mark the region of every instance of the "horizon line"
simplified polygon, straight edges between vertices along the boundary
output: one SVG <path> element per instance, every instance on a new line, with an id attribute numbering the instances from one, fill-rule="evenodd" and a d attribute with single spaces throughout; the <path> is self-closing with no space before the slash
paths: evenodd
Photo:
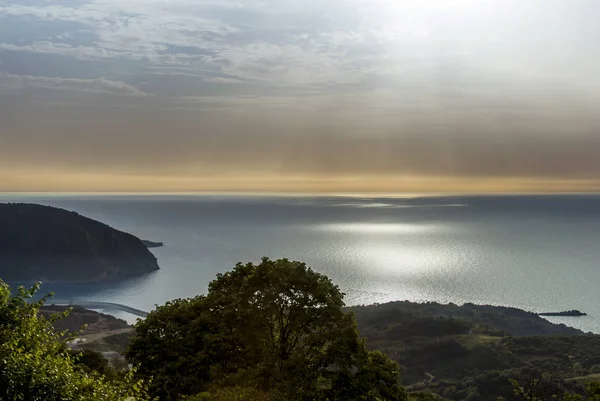
<path id="1" fill-rule="evenodd" d="M 262 196 L 277 197 L 362 197 L 371 198 L 375 197 L 390 198 L 450 197 L 463 196 L 537 196 L 600 195 L 600 191 L 579 192 L 571 192 L 567 191 L 557 192 L 534 191 L 528 192 L 496 192 L 492 191 L 484 192 L 424 192 L 420 193 L 410 192 L 365 192 L 361 193 L 353 192 L 326 192 L 272 191 L 4 191 L 0 190 L 0 197 L 5 196 L 53 196 L 57 197 L 66 196 L 80 196 L 84 197 L 93 196 L 211 196 L 237 196 L 258 197 Z"/>

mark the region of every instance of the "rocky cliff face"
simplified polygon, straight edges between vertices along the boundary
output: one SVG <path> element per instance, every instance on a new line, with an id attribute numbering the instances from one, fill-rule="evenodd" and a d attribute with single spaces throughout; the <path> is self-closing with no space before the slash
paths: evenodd
<path id="1" fill-rule="evenodd" d="M 57 281 L 76 282 L 114 280 L 150 272 L 159 269 L 156 259 L 138 237 L 111 228 L 107 225 L 66 210 L 33 204 L 0 204 L 0 278 L 6 281 Z"/>

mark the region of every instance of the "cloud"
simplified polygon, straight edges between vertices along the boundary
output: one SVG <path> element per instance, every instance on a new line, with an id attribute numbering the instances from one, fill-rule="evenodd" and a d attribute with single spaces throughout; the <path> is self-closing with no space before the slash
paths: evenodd
<path id="1" fill-rule="evenodd" d="M 543 6 L 518 1 L 428 0 L 171 0 L 55 0 L 4 1 L 0 25 L 0 112 L 3 159 L 16 166 L 20 160 L 70 169 L 124 171 L 134 175 L 151 169 L 156 175 L 233 174 L 278 174 L 285 176 L 341 178 L 357 175 L 363 184 L 375 176 L 493 177 L 498 183 L 505 177 L 584 179 L 600 174 L 600 167 L 592 150 L 598 148 L 600 93 L 600 53 L 595 50 L 600 27 L 592 17 L 600 13 L 599 3 L 583 0 L 545 2 Z"/>
<path id="2" fill-rule="evenodd" d="M 162 54 L 158 51 L 167 47 L 158 45 L 153 49 L 147 49 L 143 52 L 122 51 L 108 50 L 102 47 L 80 46 L 73 46 L 62 43 L 56 43 L 48 41 L 40 41 L 29 45 L 17 45 L 6 43 L 0 43 L 0 49 L 10 51 L 27 52 L 47 54 L 52 54 L 71 57 L 81 60 L 124 59 L 122 60 L 145 61 L 152 64 L 169 65 L 191 65 L 194 60 L 199 61 L 203 60 L 207 56 L 202 56 L 183 54 Z"/>
<path id="3" fill-rule="evenodd" d="M 530 27 L 522 24 L 523 18 L 517 12 L 510 13 L 512 2 L 495 6 L 494 2 L 442 1 L 340 0 L 325 3 L 309 0 L 301 3 L 290 1 L 247 1 L 177 0 L 172 2 L 96 0 L 73 6 L 50 4 L 39 6 L 10 3 L 4 8 L 7 16 L 30 16 L 44 21 L 71 22 L 86 26 L 95 34 L 88 44 L 67 45 L 58 38 L 29 44 L 3 43 L 2 48 L 8 50 L 55 54 L 87 60 L 115 59 L 139 62 L 139 69 L 155 65 L 188 67 L 198 70 L 218 71 L 242 78 L 262 81 L 271 86 L 321 85 L 323 90 L 334 91 L 339 87 L 345 90 L 349 84 L 370 85 L 381 82 L 390 83 L 412 81 L 414 72 L 433 64 L 445 68 L 452 64 L 469 69 L 513 76 L 563 75 L 563 79 L 583 78 L 581 71 L 591 75 L 594 70 L 581 63 L 565 62 L 560 53 L 574 47 L 575 40 L 566 40 L 561 26 L 553 26 L 540 36 L 539 24 L 552 22 L 556 13 L 563 12 L 574 19 L 582 17 L 576 7 L 566 10 L 554 3 L 541 12 L 534 8 L 525 7 L 523 13 L 538 17 Z M 535 46 L 541 39 L 558 44 L 560 51 L 547 50 L 540 58 Z M 435 85 L 445 86 L 444 75 L 429 70 L 429 77 Z M 568 70 L 574 67 L 580 70 L 577 75 Z M 479 34 L 485 29 L 487 36 Z M 575 32 L 583 30 L 574 26 Z"/>
<path id="4" fill-rule="evenodd" d="M 369 25 L 374 13 L 368 2 L 351 0 L 332 2 L 326 7 L 315 1 L 308 1 L 300 5 L 290 1 L 276 2 L 198 1 L 193 2 L 182 0 L 169 3 L 168 7 L 158 2 L 121 1 L 97 0 L 75 7 L 67 7 L 53 4 L 42 7 L 9 4 L 4 11 L 10 16 L 30 16 L 45 21 L 71 22 L 87 26 L 95 33 L 93 44 L 73 46 L 58 42 L 59 38 L 27 44 L 3 43 L 2 48 L 6 50 L 54 54 L 86 60 L 103 59 L 127 59 L 150 65 L 169 65 L 221 71 L 239 78 L 260 80 L 271 85 L 292 86 L 296 85 L 358 82 L 366 75 L 381 75 L 398 62 L 390 57 L 388 46 L 404 46 L 390 33 L 394 29 Z M 381 1 L 382 8 L 390 4 Z M 366 18 L 360 14 L 368 10 Z M 326 89 L 330 91 L 334 89 L 329 85 Z"/>
<path id="5" fill-rule="evenodd" d="M 142 97 L 149 96 L 144 92 L 123 82 L 109 80 L 104 78 L 92 79 L 64 78 L 37 76 L 21 75 L 9 74 L 0 72 L 0 91 L 7 91 L 18 92 L 24 89 L 51 89 L 70 90 L 94 93 L 101 93 L 128 96 Z"/>

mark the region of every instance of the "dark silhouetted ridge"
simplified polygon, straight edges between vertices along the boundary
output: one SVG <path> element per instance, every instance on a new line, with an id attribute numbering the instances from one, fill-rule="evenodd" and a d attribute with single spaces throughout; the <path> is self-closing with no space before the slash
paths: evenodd
<path id="1" fill-rule="evenodd" d="M 112 228 L 105 224 L 63 209 L 33 204 L 0 204 L 0 277 L 6 281 L 57 281 L 78 282 L 114 280 L 143 274 L 160 269 L 156 259 L 139 238 Z"/>

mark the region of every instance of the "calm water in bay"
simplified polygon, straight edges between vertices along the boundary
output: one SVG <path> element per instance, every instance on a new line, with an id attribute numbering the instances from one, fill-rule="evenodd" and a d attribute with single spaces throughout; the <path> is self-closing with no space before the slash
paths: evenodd
<path id="1" fill-rule="evenodd" d="M 152 250 L 161 265 L 161 271 L 115 284 L 73 285 L 47 284 L 42 289 L 56 292 L 56 299 L 110 301 L 148 310 L 171 299 L 204 293 L 216 273 L 230 270 L 238 261 L 257 261 L 263 256 L 301 260 L 330 277 L 346 294 L 347 304 L 366 304 L 396 300 L 453 302 L 459 304 L 467 302 L 513 306 L 532 311 L 555 311 L 578 309 L 589 313 L 588 317 L 552 319 L 587 331 L 600 332 L 600 196 L 522 196 L 395 198 L 173 196 L 100 196 L 0 195 L 0 201 L 22 201 L 40 203 L 69 209 L 145 239 L 165 242 L 167 246 Z"/>

